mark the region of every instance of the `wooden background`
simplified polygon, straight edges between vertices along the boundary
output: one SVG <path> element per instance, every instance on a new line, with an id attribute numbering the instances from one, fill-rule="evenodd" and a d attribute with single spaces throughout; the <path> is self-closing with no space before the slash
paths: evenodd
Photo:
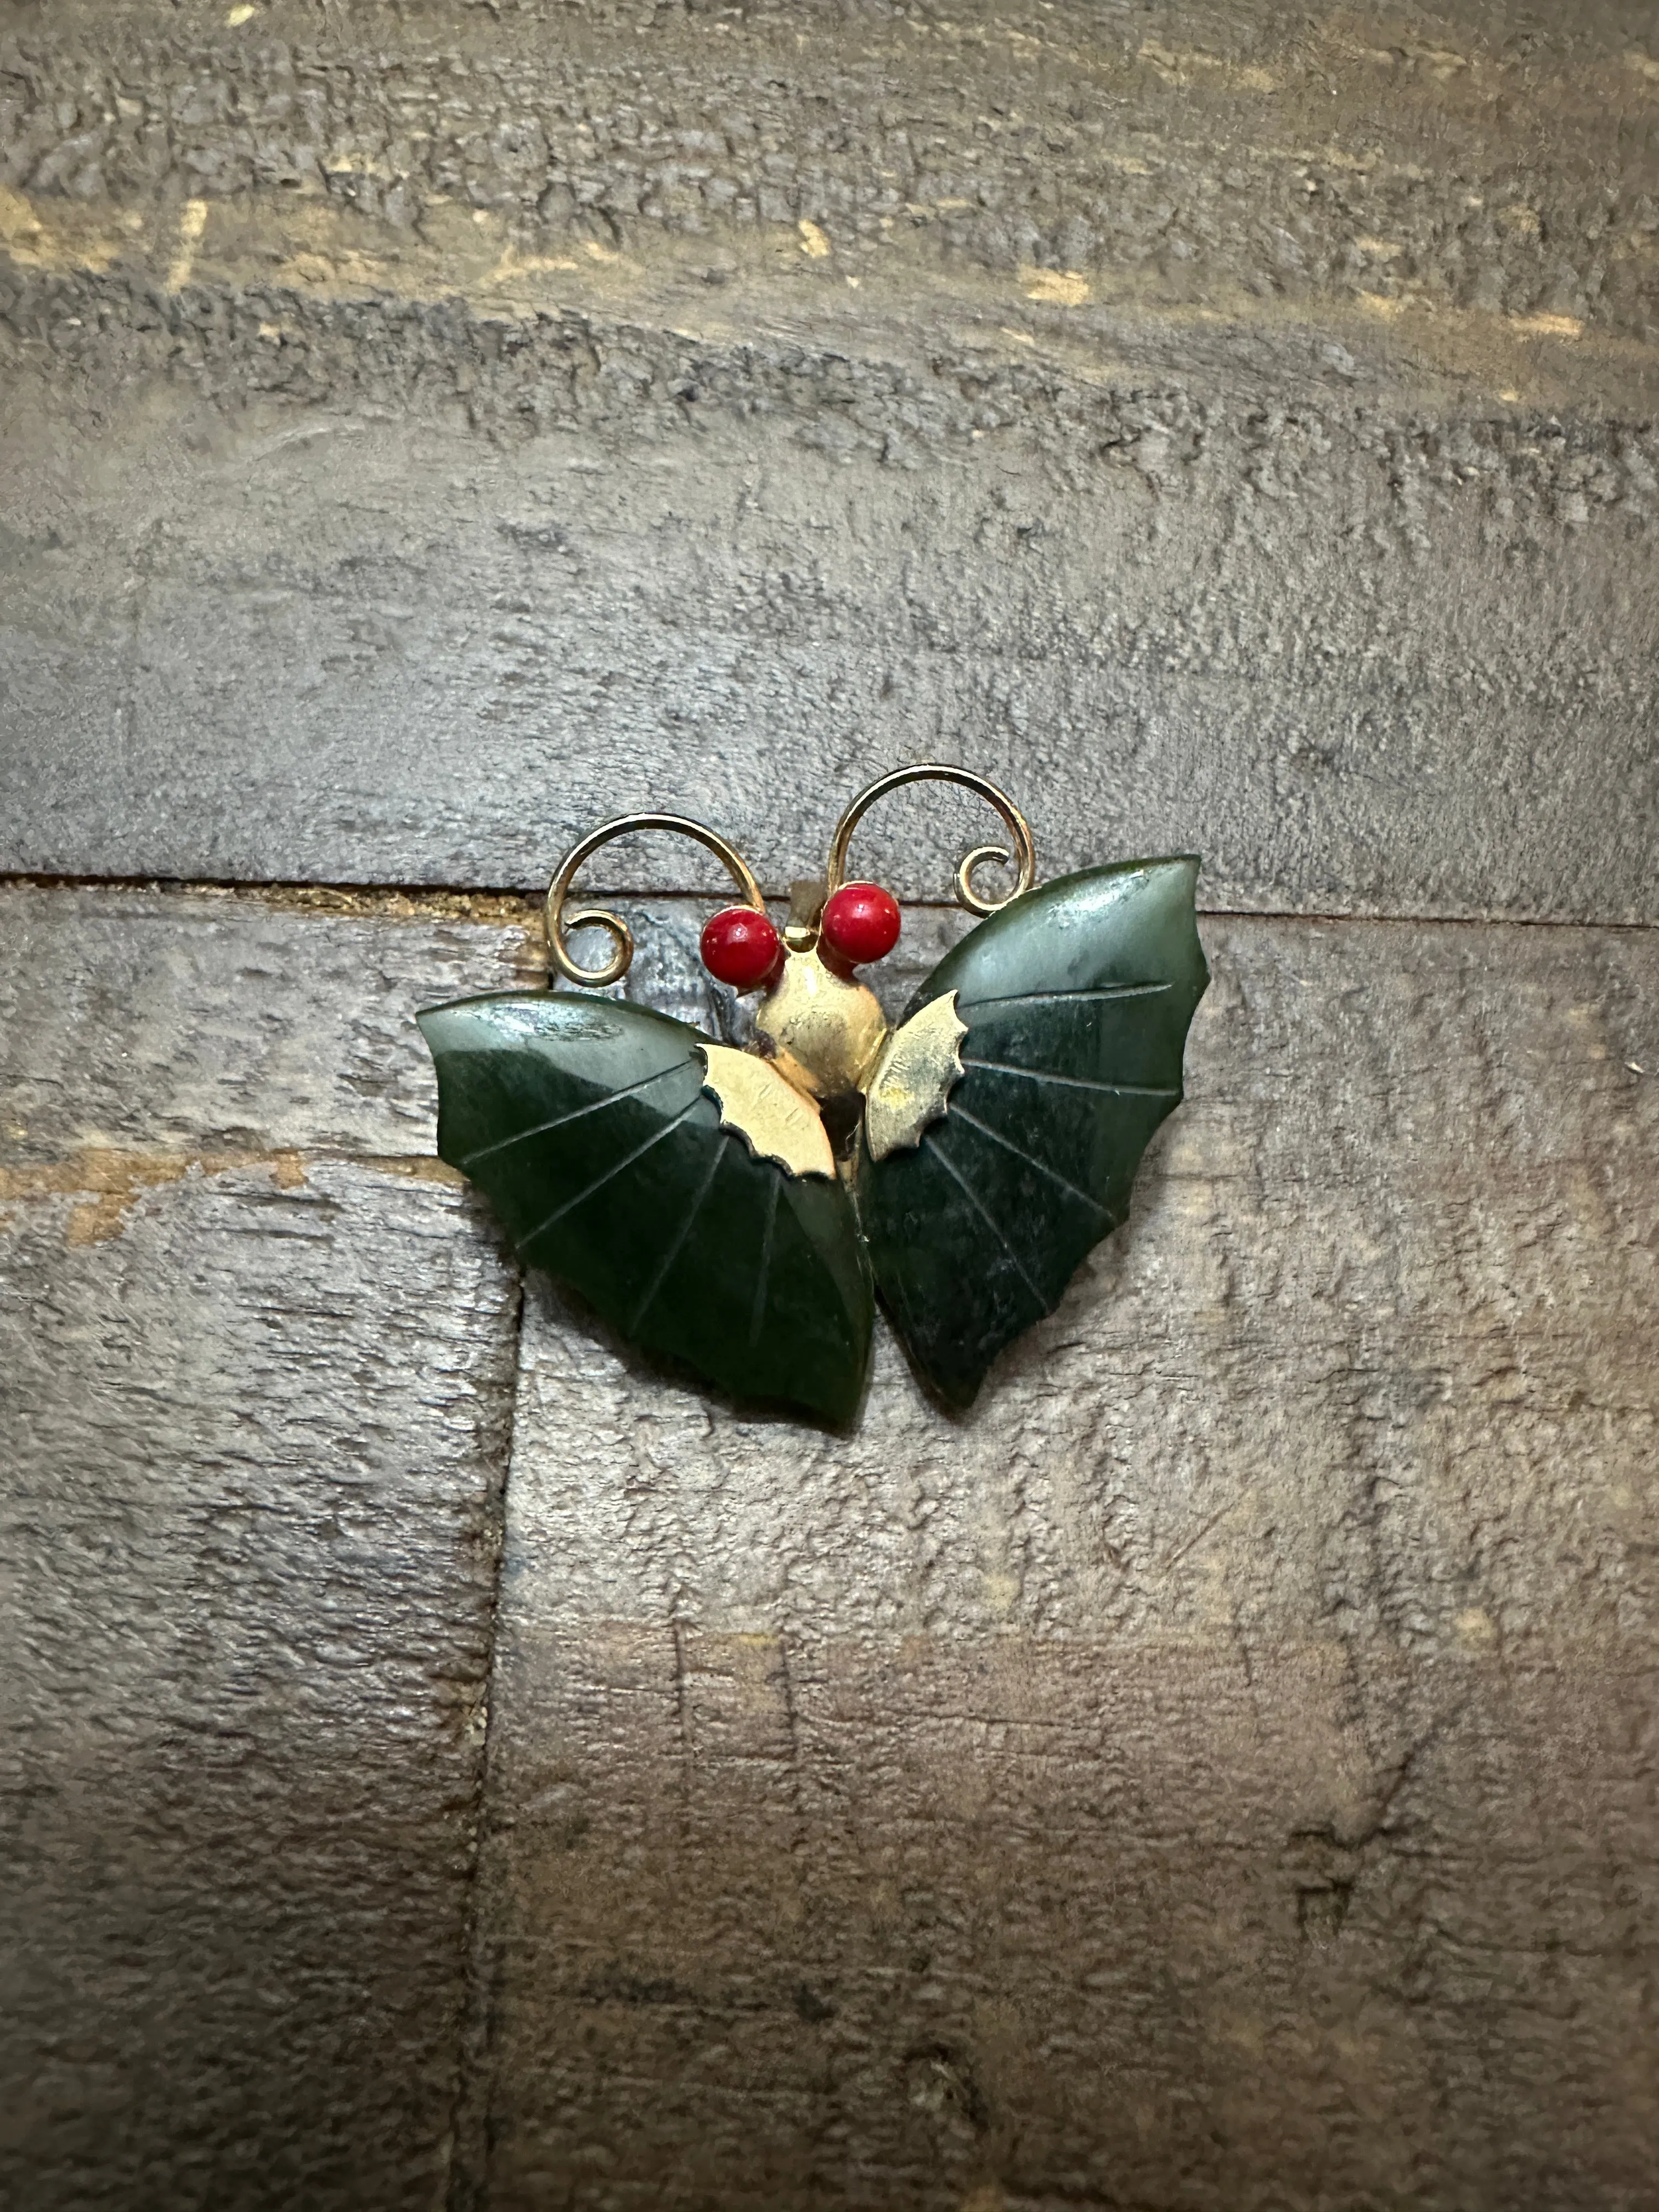
<path id="1" fill-rule="evenodd" d="M 0 1559 L 3 1587 L 0 2196 L 30 2211 L 1383 2212 L 1642 2212 L 1659 2201 L 1659 1538 L 1654 1510 L 1658 1263 L 1659 15 L 1626 3 L 1273 9 L 1260 0 L 710 0 L 10 2 L 0 14 Z M 724 828 L 781 893 L 863 780 L 940 753 L 1001 779 L 1032 813 L 1045 866 L 1197 848 L 1213 985 L 1193 1032 L 1189 1102 L 1153 1146 L 1130 1221 L 957 1424 L 924 1401 L 884 1334 L 863 1426 L 849 1438 L 737 1413 L 656 1375 L 538 1277 L 521 1283 L 481 1206 L 438 1164 L 416 1005 L 544 973 L 534 900 L 564 842 L 605 812 L 673 805 Z M 947 870 L 976 819 L 935 792 L 872 817 L 860 855 L 909 900 L 912 979 L 948 938 Z M 647 840 L 609 878 L 645 904 L 641 994 L 708 1019 L 690 957 L 711 878 Z"/>

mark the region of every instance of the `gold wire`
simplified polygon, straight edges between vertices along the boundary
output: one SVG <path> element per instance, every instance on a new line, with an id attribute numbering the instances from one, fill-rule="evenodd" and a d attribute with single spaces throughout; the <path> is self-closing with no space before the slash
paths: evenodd
<path id="1" fill-rule="evenodd" d="M 690 836 L 720 858 L 743 893 L 743 902 L 764 913 L 764 901 L 757 879 L 736 848 L 717 833 L 686 817 L 646 811 L 616 818 L 591 831 L 565 854 L 550 884 L 545 903 L 546 932 L 551 963 L 567 981 L 585 988 L 601 988 L 620 981 L 630 965 L 635 946 L 632 932 L 625 920 L 605 908 L 586 908 L 565 912 L 565 902 L 576 872 L 599 848 L 622 835 L 638 830 L 659 830 Z M 611 936 L 615 950 L 599 969 L 584 969 L 569 952 L 564 932 L 586 926 L 597 926 Z"/>
<path id="2" fill-rule="evenodd" d="M 1022 812 L 998 787 L 974 772 L 951 765 L 924 763 L 897 769 L 873 782 L 852 802 L 837 823 L 831 842 L 826 873 L 826 898 L 842 886 L 849 839 L 856 824 L 871 805 L 893 790 L 925 780 L 948 781 L 963 786 L 986 800 L 1001 817 L 1012 839 L 1012 850 L 996 846 L 978 846 L 965 855 L 956 871 L 955 885 L 958 903 L 979 916 L 989 916 L 1030 889 L 1036 879 L 1035 845 L 1030 826 Z M 1014 888 L 1000 899 L 987 900 L 974 890 L 972 878 L 975 870 L 988 861 L 1010 866 L 1018 860 L 1018 875 Z"/>

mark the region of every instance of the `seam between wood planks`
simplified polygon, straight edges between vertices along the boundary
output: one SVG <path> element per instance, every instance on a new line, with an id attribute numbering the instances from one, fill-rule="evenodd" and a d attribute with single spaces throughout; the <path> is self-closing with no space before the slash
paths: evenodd
<path id="1" fill-rule="evenodd" d="M 471 1810 L 471 1840 L 461 1944 L 461 1998 L 458 2018 L 453 2094 L 444 2144 L 444 2212 L 482 2212 L 487 2202 L 497 2017 L 497 1976 L 492 1966 L 489 1929 L 483 1911 L 487 1830 L 492 1800 L 491 1780 L 497 1735 L 496 1689 L 499 1627 L 519 1404 L 525 1381 L 524 1271 L 516 1267 L 517 1293 L 513 1324 L 513 1364 L 496 1497 L 495 1541 L 486 1618 L 483 1682 L 483 1736 Z"/>
<path id="2" fill-rule="evenodd" d="M 414 921 L 447 920 L 483 926 L 524 928 L 540 937 L 544 893 L 526 887 L 368 882 L 304 883 L 263 879 L 182 878 L 150 876 L 55 874 L 33 871 L 0 871 L 0 890 L 16 888 L 45 891 L 143 892 L 167 897 L 232 898 L 298 914 Z M 1615 931 L 1638 933 L 1659 930 L 1659 919 L 1633 921 L 1592 917 L 1468 913 L 1430 908 L 1382 912 L 1318 908 L 1207 906 L 1200 902 L 1196 911 L 1206 919 L 1386 926 Z M 720 888 L 600 882 L 584 888 L 587 896 L 704 902 L 724 895 Z M 911 896 L 902 903 L 920 911 L 959 912 L 954 899 Z M 768 898 L 784 903 L 788 890 L 763 885 Z"/>

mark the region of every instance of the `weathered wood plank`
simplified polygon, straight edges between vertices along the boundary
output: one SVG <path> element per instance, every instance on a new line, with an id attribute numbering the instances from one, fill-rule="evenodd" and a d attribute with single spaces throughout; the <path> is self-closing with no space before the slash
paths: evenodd
<path id="1" fill-rule="evenodd" d="M 1158 1140 L 1130 1228 L 1097 1255 L 1061 1310 L 1007 1356 L 972 1418 L 953 1424 L 927 1406 L 887 1345 L 860 1433 L 847 1441 L 732 1413 L 654 1377 L 542 1286 L 532 1288 L 513 1464 L 483 1911 L 495 2039 L 473 2124 L 492 2146 L 485 2203 L 1310 2207 L 1363 2203 L 1571 2207 L 1641 2201 L 1659 2144 L 1648 1906 L 1659 1884 L 1650 1729 L 1659 1603 L 1651 1496 L 1659 941 L 1650 933 L 1232 921 L 1206 929 L 1216 980 L 1194 1030 L 1189 1102 Z"/>
<path id="2" fill-rule="evenodd" d="M 440 2208 L 448 2191 L 501 1498 L 514 1371 L 517 1285 L 461 1188 L 424 1173 L 430 1094 L 401 1004 L 447 963 L 511 946 L 515 931 L 275 911 L 240 901 L 12 891 L 0 906 L 8 957 L 0 980 L 0 1539 L 6 1626 L 0 1810 L 5 1833 L 0 2196 L 32 2208 L 277 2206 Z"/>
<path id="3" fill-rule="evenodd" d="M 24 3 L 9 11 L 0 181 L 21 191 L 172 211 L 187 193 L 216 203 L 276 191 L 382 221 L 413 250 L 449 208 L 507 217 L 569 251 L 624 248 L 643 236 L 695 240 L 707 259 L 732 239 L 811 221 L 820 238 L 789 240 L 798 264 L 834 280 L 890 262 L 1097 272 L 1163 302 L 1405 301 L 1521 319 L 1547 312 L 1644 342 L 1652 336 L 1651 210 L 1607 198 L 1652 157 L 1656 80 L 1642 13 L 1602 0 L 1571 10 L 1496 9 L 1485 0 L 1306 18 L 1254 0 L 1224 9 L 1158 0 L 1125 16 L 1063 0 L 888 10 L 787 0 L 721 12 L 532 0 L 478 12 L 446 0 L 374 0 L 321 21 L 306 0 L 270 0 L 239 25 L 202 0 L 159 11 L 144 0 Z"/>
<path id="4" fill-rule="evenodd" d="M 887 1346 L 861 1434 L 842 1443 L 706 1404 L 621 1354 L 543 1284 L 532 1291 L 468 2072 L 458 2078 L 489 1594 L 512 1374 L 513 1280 L 468 1194 L 422 1172 L 432 1093 L 410 1008 L 536 969 L 522 906 L 301 914 L 284 901 L 0 890 L 0 1419 L 7 1431 L 13 1974 L 0 2171 L 29 2204 L 827 2205 L 1559 2208 L 1644 2203 L 1655 2162 L 1653 1687 L 1654 938 L 1645 933 L 1217 924 L 1192 1105 L 1165 1136 L 1132 1224 L 959 1425 L 927 1408 Z M 893 761 L 949 750 L 1005 780 L 1035 814 L 1046 865 L 1195 845 L 1212 907 L 1654 921 L 1659 763 L 1652 745 L 1656 47 L 1639 10 L 1371 8 L 1316 20 L 1246 6 L 628 7 L 72 3 L 10 9 L 0 40 L 0 868 L 51 872 L 537 886 L 570 832 L 621 805 L 678 804 L 735 833 L 775 889 L 814 860 L 844 793 Z M 939 894 L 966 816 L 916 808 L 872 823 L 860 852 L 902 892 Z M 714 1019 L 690 958 L 699 908 L 656 904 L 635 988 Z M 647 846 L 610 879 L 684 890 L 684 859 Z M 905 956 L 924 964 L 951 924 L 927 913 Z"/>
<path id="5" fill-rule="evenodd" d="M 11 1168 L 82 1160 L 95 1151 L 140 1153 L 336 1152 L 397 1158 L 431 1154 L 435 1095 L 429 1060 L 412 1018 L 415 1007 L 458 995 L 544 981 L 547 969 L 539 916 L 514 901 L 483 899 L 418 903 L 386 896 L 285 892 L 270 896 L 0 885 L 0 933 L 9 956 L 0 969 L 0 1037 L 7 1040 L 3 1155 Z M 673 917 L 649 934 L 656 963 L 673 939 Z"/>
<path id="6" fill-rule="evenodd" d="M 802 451 L 788 419 L 630 456 L 575 431 L 512 453 L 430 426 L 422 434 L 256 410 L 233 430 L 197 405 L 154 398 L 70 442 L 69 512 L 29 495 L 40 446 L 63 440 L 52 419 L 14 417 L 7 458 L 24 545 L 10 592 L 5 861 L 51 872 L 539 884 L 578 830 L 623 808 L 671 802 L 735 836 L 774 890 L 817 866 L 838 807 L 872 774 L 915 757 L 957 757 L 1014 788 L 1057 869 L 1116 852 L 1202 849 L 1210 905 L 1650 918 L 1659 787 L 1648 725 L 1654 598 L 1639 489 L 1583 528 L 1561 524 L 1556 489 L 1516 501 L 1529 550 L 1490 522 L 1478 470 L 1531 437 L 1525 425 L 1480 430 L 1472 481 L 1436 489 L 1418 542 L 1401 535 L 1374 423 L 1365 452 L 1319 459 L 1281 507 L 1245 489 L 1253 440 L 1200 465 L 1229 479 L 1163 494 L 1121 461 L 1096 460 L 1069 490 L 1029 453 L 941 455 L 902 482 L 870 455 L 843 463 Z M 904 894 L 939 896 L 957 847 L 957 817 L 936 805 L 872 832 L 872 854 Z M 676 853 L 634 864 L 633 880 L 674 889 L 693 879 Z"/>
<path id="7" fill-rule="evenodd" d="M 0 355 L 9 380 L 1 864 L 54 872 L 536 884 L 574 830 L 623 805 L 669 801 L 719 819 L 779 889 L 812 859 L 844 792 L 893 761 L 945 750 L 1018 785 L 1058 866 L 1125 849 L 1202 848 L 1216 907 L 1651 920 L 1659 776 L 1646 725 L 1653 662 L 1652 76 L 1618 9 L 1520 29 L 1474 6 L 1425 21 L 1286 26 L 1277 11 L 1152 11 L 1125 25 L 1085 8 L 886 21 L 798 6 L 702 21 L 559 10 L 356 9 L 345 22 L 278 4 L 238 32 L 216 11 L 21 11 L 5 64 Z M 902 891 L 937 893 L 950 836 L 931 825 L 883 856 Z M 655 859 L 632 881 L 683 887 Z"/>

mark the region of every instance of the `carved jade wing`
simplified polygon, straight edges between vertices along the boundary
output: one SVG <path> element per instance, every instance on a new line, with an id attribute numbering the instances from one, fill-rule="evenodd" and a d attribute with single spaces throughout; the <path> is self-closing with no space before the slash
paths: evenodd
<path id="1" fill-rule="evenodd" d="M 995 787 L 966 771 L 928 764 L 896 772 L 860 795 L 837 826 L 826 878 L 777 931 L 746 864 L 715 832 L 675 817 L 639 815 L 599 829 L 566 856 L 548 896 L 552 964 L 584 989 L 480 996 L 421 1012 L 440 1080 L 439 1152 L 486 1193 L 523 1258 L 568 1282 L 623 1335 L 744 1400 L 789 1401 L 837 1425 L 853 1420 L 865 1386 L 877 1294 L 922 1382 L 951 1408 L 969 1406 L 996 1352 L 1058 1304 L 1083 1256 L 1126 1217 L 1133 1176 L 1151 1134 L 1182 1097 L 1185 1035 L 1208 977 L 1194 921 L 1197 860 L 1185 857 L 1108 865 L 1037 885 L 1025 820 Z M 704 928 L 703 959 L 720 980 L 760 991 L 755 1050 L 738 1050 L 653 1011 L 595 994 L 626 972 L 633 939 L 617 915 L 564 907 L 575 870 L 610 836 L 643 828 L 682 830 L 720 854 L 745 895 Z M 851 830 L 874 798 L 921 778 L 965 783 L 1002 814 L 1013 848 L 979 848 L 957 870 L 957 897 L 983 919 L 935 969 L 893 1030 L 855 969 L 892 949 L 899 912 L 880 887 L 842 880 Z M 615 941 L 603 968 L 578 967 L 563 933 L 597 922 Z M 1017 890 L 1000 905 L 980 896 L 972 878 L 988 859 L 1018 867 Z"/>

